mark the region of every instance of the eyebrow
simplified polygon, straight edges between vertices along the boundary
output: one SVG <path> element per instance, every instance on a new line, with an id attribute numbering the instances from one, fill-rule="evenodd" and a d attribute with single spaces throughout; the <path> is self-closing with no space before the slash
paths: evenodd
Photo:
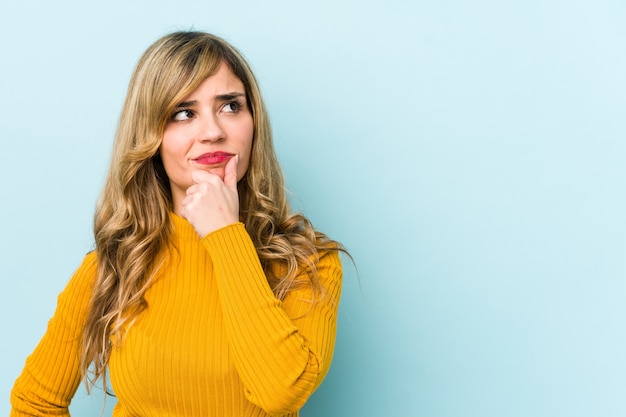
<path id="1" fill-rule="evenodd" d="M 220 94 L 213 97 L 218 101 L 229 101 L 241 97 L 245 97 L 246 94 L 238 92 L 229 92 L 231 93 Z M 187 101 L 179 103 L 175 108 L 182 108 L 191 107 L 197 104 L 198 102 L 196 99 L 191 101 Z"/>
<path id="2" fill-rule="evenodd" d="M 223 94 L 215 96 L 215 99 L 219 101 L 229 101 L 242 97 L 247 96 L 243 93 L 237 92 L 231 92 L 229 93 Z"/>

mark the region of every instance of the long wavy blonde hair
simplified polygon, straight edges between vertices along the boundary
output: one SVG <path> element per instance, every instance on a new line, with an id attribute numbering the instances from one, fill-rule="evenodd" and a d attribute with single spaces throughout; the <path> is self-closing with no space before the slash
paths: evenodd
<path id="1" fill-rule="evenodd" d="M 90 305 L 90 311 L 83 333 L 83 349 L 81 359 L 81 369 L 89 390 L 101 377 L 106 391 L 106 368 L 114 341 L 123 339 L 123 332 L 147 306 L 144 297 L 160 265 L 159 261 L 173 231 L 170 216 L 172 201 L 169 181 L 158 153 L 167 120 L 177 106 L 224 62 L 244 84 L 254 123 L 254 134 L 249 169 L 238 185 L 240 204 L 240 216 L 254 244 L 270 285 L 279 300 L 296 285 L 311 285 L 314 302 L 324 295 L 315 267 L 320 252 L 331 250 L 345 251 L 341 245 L 315 230 L 306 217 L 290 210 L 285 190 L 283 177 L 273 146 L 270 125 L 257 82 L 245 59 L 236 49 L 219 37 L 203 32 L 190 31 L 171 33 L 159 39 L 144 52 L 133 73 L 119 121 L 108 175 L 95 212 L 94 231 L 97 259 L 97 275 Z M 305 283 L 297 277 L 301 269 L 308 271 Z"/>

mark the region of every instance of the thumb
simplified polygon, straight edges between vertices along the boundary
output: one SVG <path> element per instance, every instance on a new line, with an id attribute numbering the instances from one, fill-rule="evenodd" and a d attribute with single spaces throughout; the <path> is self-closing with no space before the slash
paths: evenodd
<path id="1" fill-rule="evenodd" d="M 232 189 L 236 190 L 237 186 L 237 168 L 239 157 L 239 155 L 236 155 L 228 161 L 225 167 L 224 180 L 225 185 Z"/>

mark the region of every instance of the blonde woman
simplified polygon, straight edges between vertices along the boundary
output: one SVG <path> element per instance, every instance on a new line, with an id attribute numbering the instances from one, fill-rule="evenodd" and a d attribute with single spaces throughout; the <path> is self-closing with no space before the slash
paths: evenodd
<path id="1" fill-rule="evenodd" d="M 133 73 L 119 123 L 110 168 L 94 217 L 95 251 L 88 253 L 63 292 L 45 335 L 29 358 L 11 393 L 12 415 L 67 415 L 70 401 L 81 381 L 91 387 L 100 380 L 106 386 L 107 370 L 117 402 L 113 416 L 295 416 L 326 375 L 333 355 L 342 272 L 338 252 L 345 249 L 313 228 L 305 216 L 291 212 L 285 194 L 282 174 L 273 148 L 268 118 L 255 78 L 243 57 L 224 40 L 204 32 L 177 32 L 162 37 L 146 50 Z"/>

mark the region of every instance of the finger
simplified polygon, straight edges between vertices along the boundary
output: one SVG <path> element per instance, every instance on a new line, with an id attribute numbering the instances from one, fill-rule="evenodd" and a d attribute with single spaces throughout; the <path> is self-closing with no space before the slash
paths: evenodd
<path id="1" fill-rule="evenodd" d="M 225 185 L 232 189 L 237 189 L 237 167 L 239 156 L 240 155 L 236 155 L 228 161 L 225 167 L 225 171 L 224 180 Z"/>
<path id="2" fill-rule="evenodd" d="M 211 177 L 214 174 L 211 174 L 203 170 L 193 170 L 191 174 L 193 182 L 197 184 L 202 182 L 206 182 L 210 181 Z"/>
<path id="3" fill-rule="evenodd" d="M 181 205 L 184 206 L 186 206 L 192 202 L 194 197 L 190 194 L 189 194 L 181 201 Z"/>
<path id="4" fill-rule="evenodd" d="M 186 191 L 186 195 L 188 196 L 197 192 L 199 187 L 198 183 L 195 183 L 189 187 Z"/>

